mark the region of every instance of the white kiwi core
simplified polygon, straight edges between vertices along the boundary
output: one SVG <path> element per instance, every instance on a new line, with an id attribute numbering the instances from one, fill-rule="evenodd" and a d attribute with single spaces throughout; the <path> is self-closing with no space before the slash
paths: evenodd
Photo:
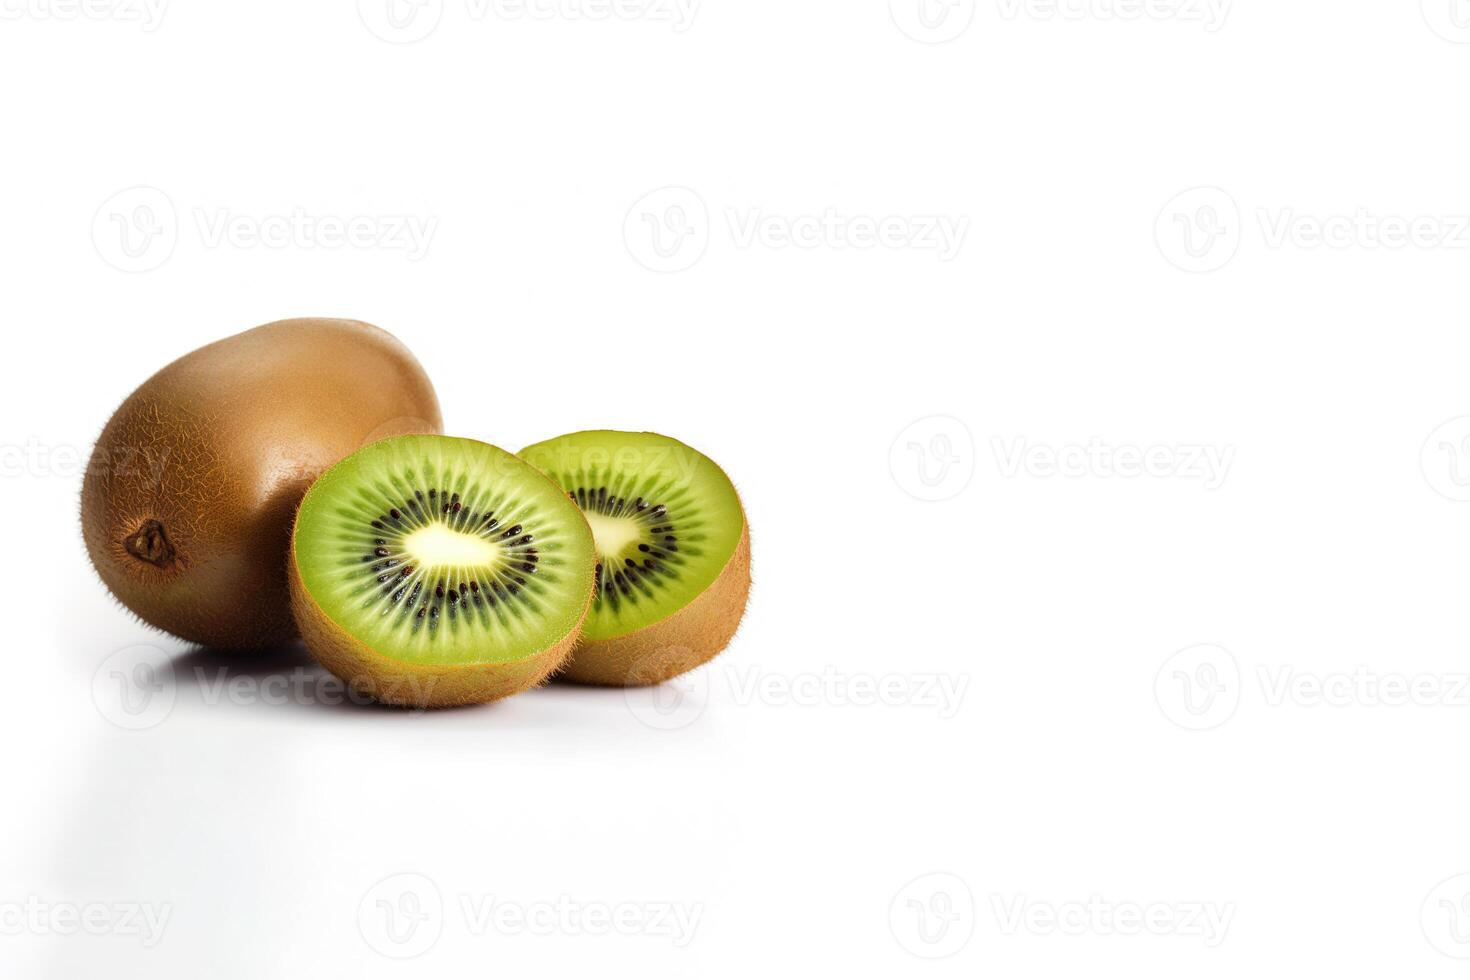
<path id="1" fill-rule="evenodd" d="M 642 538 L 640 527 L 636 521 L 621 516 L 615 517 L 586 511 L 585 516 L 592 529 L 596 551 L 605 558 L 615 557 L 623 553 L 629 546 L 637 544 Z"/>
<path id="2" fill-rule="evenodd" d="M 439 523 L 431 523 L 404 537 L 403 548 L 415 562 L 427 568 L 438 567 L 470 567 L 474 566 L 495 567 L 502 550 L 498 544 L 483 537 L 458 531 Z"/>

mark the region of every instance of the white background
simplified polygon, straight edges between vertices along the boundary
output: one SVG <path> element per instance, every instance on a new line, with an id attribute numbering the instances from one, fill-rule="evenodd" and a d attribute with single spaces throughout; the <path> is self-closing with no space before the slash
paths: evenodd
<path id="1" fill-rule="evenodd" d="M 1470 7 L 1462 0 L 1328 3 L 1044 0 L 620 3 L 609 17 L 570 1 L 406 4 L 395 29 L 380 1 L 169 4 L 0 0 L 0 295 L 8 657 L 0 847 L 0 972 L 9 977 L 740 977 L 808 973 L 892 977 L 1462 975 L 1470 949 L 1466 763 L 1470 517 L 1470 337 L 1465 328 Z M 726 467 L 744 496 L 753 533 L 756 583 L 743 631 L 723 658 L 651 697 L 553 686 L 489 707 L 426 715 L 334 704 L 329 682 L 293 649 L 234 660 L 195 652 L 138 624 L 112 602 L 89 569 L 75 520 L 82 459 L 112 409 L 158 366 L 202 344 L 271 319 L 304 314 L 363 317 L 401 336 L 436 381 L 449 431 L 512 448 L 581 427 L 656 429 L 694 444 Z M 142 715 L 121 710 L 118 676 L 159 681 Z M 160 936 L 131 917 L 166 917 Z"/>

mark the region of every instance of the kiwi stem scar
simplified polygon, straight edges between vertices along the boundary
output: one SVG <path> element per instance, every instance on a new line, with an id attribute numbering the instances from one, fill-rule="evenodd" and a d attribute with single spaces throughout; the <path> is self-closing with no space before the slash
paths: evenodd
<path id="1" fill-rule="evenodd" d="M 173 564 L 176 554 L 161 522 L 150 519 L 144 521 L 133 534 L 125 539 L 124 546 L 128 553 L 139 560 L 165 569 Z"/>

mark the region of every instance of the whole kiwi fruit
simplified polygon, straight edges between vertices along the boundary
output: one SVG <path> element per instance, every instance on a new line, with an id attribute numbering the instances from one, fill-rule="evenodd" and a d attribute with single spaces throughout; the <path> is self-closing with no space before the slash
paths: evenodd
<path id="1" fill-rule="evenodd" d="M 198 644 L 224 649 L 261 648 L 295 638 L 287 576 L 289 543 L 294 514 L 307 489 L 323 471 L 365 444 L 398 434 L 442 432 L 440 409 L 430 380 L 407 348 L 387 332 L 359 320 L 307 318 L 272 322 L 200 348 L 165 366 L 134 391 L 108 421 L 88 462 L 81 495 L 82 531 L 90 557 L 102 580 L 122 604 L 151 626 Z"/>

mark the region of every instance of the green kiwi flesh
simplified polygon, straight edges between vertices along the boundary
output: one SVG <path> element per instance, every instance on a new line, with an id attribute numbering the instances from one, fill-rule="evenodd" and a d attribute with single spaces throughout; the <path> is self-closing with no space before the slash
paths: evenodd
<path id="1" fill-rule="evenodd" d="M 601 430 L 575 433 L 529 446 L 519 455 L 549 475 L 585 514 L 597 545 L 596 594 L 577 649 L 563 674 L 569 679 L 598 684 L 630 685 L 657 683 L 709 660 L 729 643 L 744 611 L 749 585 L 749 536 L 742 504 L 730 479 L 712 460 L 677 440 L 657 434 Z"/>
<path id="2" fill-rule="evenodd" d="M 292 542 L 293 609 L 307 645 L 327 667 L 358 688 L 390 703 L 431 706 L 489 701 L 535 685 L 555 670 L 570 652 L 591 601 L 594 557 L 592 532 L 576 506 L 545 475 L 503 450 L 473 440 L 439 436 L 404 436 L 371 444 L 329 469 L 307 492 L 297 515 Z"/>

